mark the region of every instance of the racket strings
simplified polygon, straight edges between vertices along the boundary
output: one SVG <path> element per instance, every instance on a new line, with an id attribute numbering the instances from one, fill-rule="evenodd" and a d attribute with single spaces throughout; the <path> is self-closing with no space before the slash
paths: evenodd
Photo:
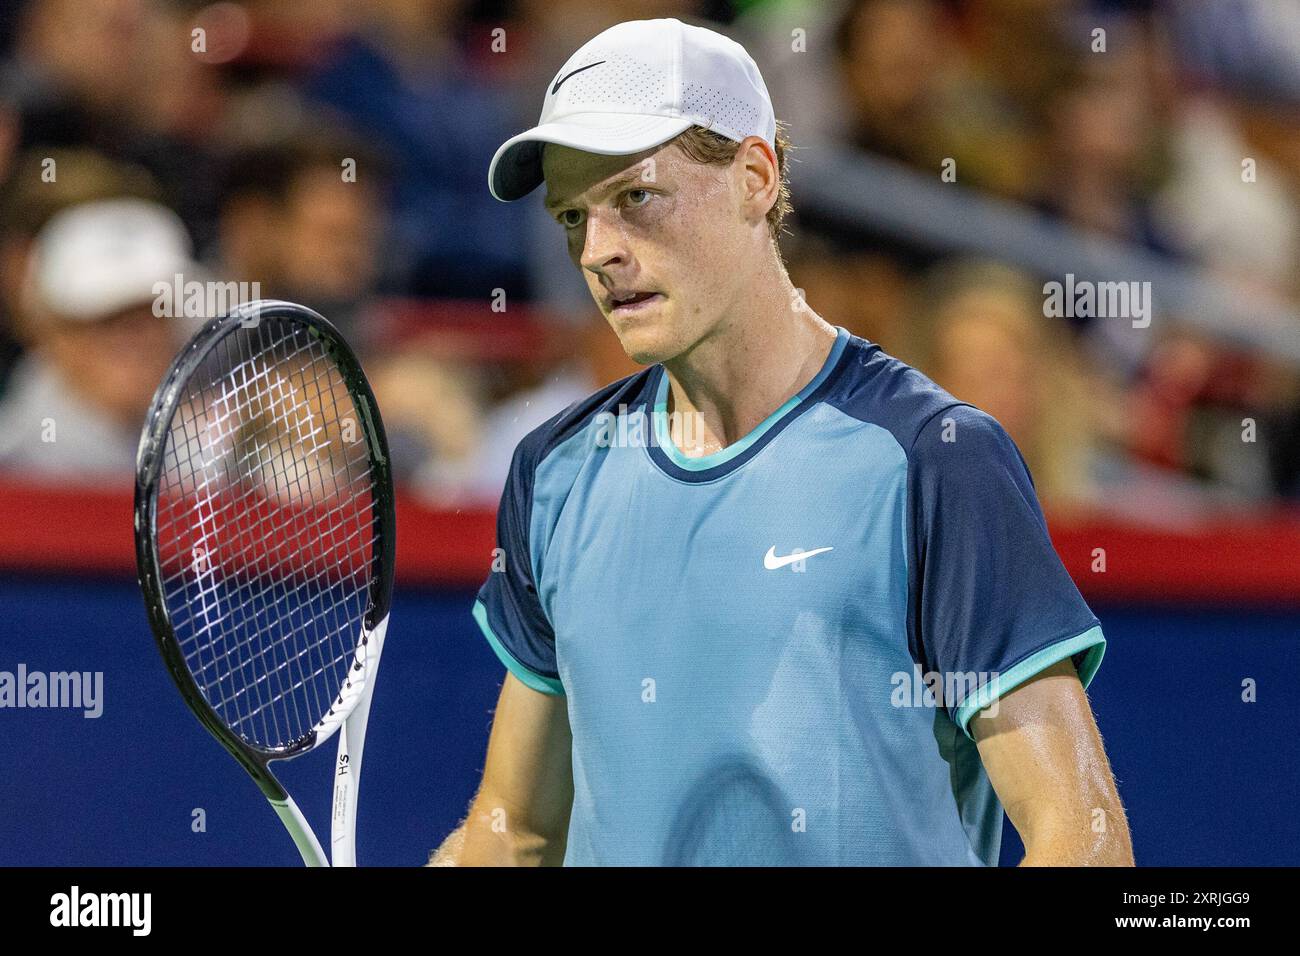
<path id="1" fill-rule="evenodd" d="M 335 363 L 322 342 L 304 326 L 283 320 L 268 319 L 226 335 L 184 386 L 165 449 L 155 519 L 165 601 L 186 663 L 209 704 L 234 731 L 252 744 L 277 749 L 303 739 L 329 711 L 352 665 L 367 610 L 378 523 L 364 422 Z"/>
<path id="2" fill-rule="evenodd" d="M 270 376 L 268 367 L 254 377 L 267 380 L 259 389 L 255 380 L 239 382 L 236 395 L 250 395 L 249 408 L 240 408 L 243 443 L 252 446 L 252 453 L 234 460 L 244 473 L 255 459 L 257 473 L 270 472 L 270 488 L 279 498 L 287 494 L 301 498 L 307 496 L 312 489 L 303 487 L 304 473 L 320 467 L 304 469 L 301 461 L 321 461 L 315 457 L 321 444 L 313 438 L 321 430 L 315 426 L 311 405 L 304 404 L 292 381 Z M 325 642 L 305 643 L 299 639 L 303 608 L 294 607 L 288 616 L 293 647 L 280 663 L 261 675 L 252 689 L 259 690 L 258 684 L 273 685 L 256 695 L 262 703 L 247 702 L 247 708 L 240 706 L 241 718 L 246 723 L 284 699 L 294 702 L 293 693 L 303 687 L 311 691 L 310 711 L 323 712 L 329 693 L 323 697 L 317 678 L 326 673 L 331 665 L 346 661 L 349 646 L 329 644 L 332 655 L 324 654 Z M 241 702 L 242 690 L 218 702 L 222 706 Z M 283 445 L 295 445 L 298 458 L 285 456 Z M 285 588 L 284 580 L 272 578 L 272 590 Z M 215 685 L 221 687 L 228 674 L 216 676 Z M 327 622 L 337 631 L 337 613 Z M 291 513 L 292 523 L 301 524 L 301 515 Z M 324 629 L 322 636 L 328 640 L 331 630 Z M 240 373 L 248 370 L 246 364 L 239 366 Z"/>
<path id="3" fill-rule="evenodd" d="M 222 614 L 217 602 L 222 580 L 205 559 L 214 544 L 218 527 L 213 504 L 224 477 L 220 464 L 221 450 L 229 437 L 221 426 L 228 421 L 243 422 L 248 414 L 239 401 L 231 403 L 232 383 L 237 394 L 253 385 L 242 374 L 246 367 L 242 364 L 233 368 L 221 385 L 219 397 L 208 402 L 209 418 L 215 419 L 218 426 L 205 430 L 200 465 L 202 478 L 197 484 L 197 497 L 193 506 L 198 537 L 194 550 L 196 561 L 194 577 L 198 585 L 195 604 L 199 625 L 188 659 L 211 702 L 227 713 L 231 702 L 238 703 L 243 695 L 238 692 L 224 701 L 211 699 L 235 676 L 233 669 L 215 675 L 207 672 L 223 660 L 233 661 L 242 667 L 248 663 L 247 654 L 240 655 L 239 650 L 247 651 L 249 642 L 237 643 L 233 648 L 226 638 L 225 630 L 228 619 L 249 605 L 264 603 L 265 587 L 260 594 L 243 594 L 241 603 L 231 602 L 229 614 Z M 203 661 L 201 639 L 222 641 L 207 662 Z M 247 457 L 236 454 L 233 464 L 237 472 Z M 262 697 L 261 679 L 250 686 Z M 247 551 L 249 546 L 246 541 L 241 551 Z"/>
<path id="4" fill-rule="evenodd" d="M 282 471 L 274 467 L 285 460 L 282 448 L 272 446 L 297 441 L 298 451 L 304 456 L 316 454 L 319 444 L 311 441 L 312 428 L 310 408 L 303 409 L 292 387 L 287 387 L 283 378 L 270 379 L 264 371 L 251 380 L 238 381 L 240 374 L 246 371 L 247 364 L 238 367 L 234 376 L 237 396 L 249 395 L 253 388 L 262 388 L 247 403 L 235 401 L 233 411 L 240 416 L 240 430 L 246 433 L 244 443 L 253 445 L 252 454 L 235 457 L 234 463 L 241 472 L 248 473 L 250 461 L 256 460 L 258 472 L 271 465 L 271 491 L 281 498 L 285 492 L 303 496 L 302 469 L 290 460 Z M 293 608 L 288 618 L 294 645 L 278 664 L 267 670 L 265 660 L 255 662 L 263 672 L 251 687 L 245 687 L 213 703 L 226 710 L 236 703 L 241 722 L 247 723 L 286 697 L 292 701 L 293 692 L 304 687 L 312 691 L 311 710 L 323 710 L 322 696 L 316 678 L 327 672 L 329 664 L 346 656 L 346 648 L 338 647 L 332 658 L 322 654 L 320 644 L 304 646 L 297 636 L 303 609 Z M 248 642 L 224 648 L 226 660 L 236 660 L 242 667 L 247 661 Z M 201 675 L 214 686 L 223 691 L 233 673 L 229 669 L 224 673 Z M 228 393 L 223 394 L 218 413 L 231 411 Z M 261 592 L 250 596 L 254 603 L 264 602 L 268 589 L 264 587 Z M 282 580 L 271 578 L 272 591 L 284 587 Z M 242 699 L 249 690 L 256 692 L 246 705 Z M 264 386 L 259 386 L 257 379 L 268 379 Z M 261 433 L 268 433 L 272 441 L 266 441 Z M 272 526 L 272 533 L 281 530 Z"/>

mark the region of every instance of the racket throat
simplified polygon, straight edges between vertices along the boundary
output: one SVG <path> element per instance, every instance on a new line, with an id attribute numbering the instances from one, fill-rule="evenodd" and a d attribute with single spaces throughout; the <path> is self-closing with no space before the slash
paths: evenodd
<path id="1" fill-rule="evenodd" d="M 307 866 L 316 867 L 328 867 L 330 863 L 321 846 L 302 813 L 292 798 L 286 795 L 283 801 L 273 799 L 269 801 L 292 838 Z"/>

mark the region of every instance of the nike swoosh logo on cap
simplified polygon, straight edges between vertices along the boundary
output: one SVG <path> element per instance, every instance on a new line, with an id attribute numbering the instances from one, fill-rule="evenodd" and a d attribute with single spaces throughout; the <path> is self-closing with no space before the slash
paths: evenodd
<path id="1" fill-rule="evenodd" d="M 562 84 L 575 75 L 582 72 L 603 64 L 608 61 L 597 61 L 597 62 L 581 67 L 558 79 L 553 86 L 551 91 L 552 95 L 556 94 L 560 88 Z"/>
<path id="2" fill-rule="evenodd" d="M 833 547 L 824 547 L 805 552 L 797 552 L 793 554 L 779 557 L 775 556 L 775 548 L 773 545 L 764 556 L 764 567 L 769 570 L 781 568 L 815 555 L 833 550 Z"/>

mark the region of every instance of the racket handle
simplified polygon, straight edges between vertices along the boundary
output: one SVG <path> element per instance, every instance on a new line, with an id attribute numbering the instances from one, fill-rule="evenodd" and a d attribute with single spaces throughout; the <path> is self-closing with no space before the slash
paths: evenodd
<path id="1" fill-rule="evenodd" d="M 335 867 L 356 865 L 355 834 L 359 786 L 367 723 L 388 621 L 385 616 L 370 634 L 368 639 L 367 680 L 360 699 L 343 724 L 339 736 L 332 809 L 331 857 Z"/>
<path id="2" fill-rule="evenodd" d="M 269 800 L 296 845 L 306 865 L 310 867 L 328 867 L 330 864 L 319 842 L 293 799 L 286 795 L 283 801 Z"/>
<path id="3" fill-rule="evenodd" d="M 360 762 L 353 764 L 349 746 L 354 714 L 345 721 L 339 736 L 332 807 L 332 821 L 331 852 L 334 867 L 352 867 L 356 866 L 355 853 L 355 829 Z M 358 710 L 366 704 L 364 700 L 358 704 Z"/>

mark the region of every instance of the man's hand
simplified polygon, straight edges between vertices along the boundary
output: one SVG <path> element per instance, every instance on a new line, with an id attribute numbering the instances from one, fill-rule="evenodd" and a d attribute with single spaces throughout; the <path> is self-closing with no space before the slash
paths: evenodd
<path id="1" fill-rule="evenodd" d="M 1091 708 L 1070 659 L 1050 667 L 972 719 L 972 732 L 991 782 L 1027 850 L 1021 865 L 1069 865 L 1132 866 L 1134 861 L 1127 823 Z"/>

